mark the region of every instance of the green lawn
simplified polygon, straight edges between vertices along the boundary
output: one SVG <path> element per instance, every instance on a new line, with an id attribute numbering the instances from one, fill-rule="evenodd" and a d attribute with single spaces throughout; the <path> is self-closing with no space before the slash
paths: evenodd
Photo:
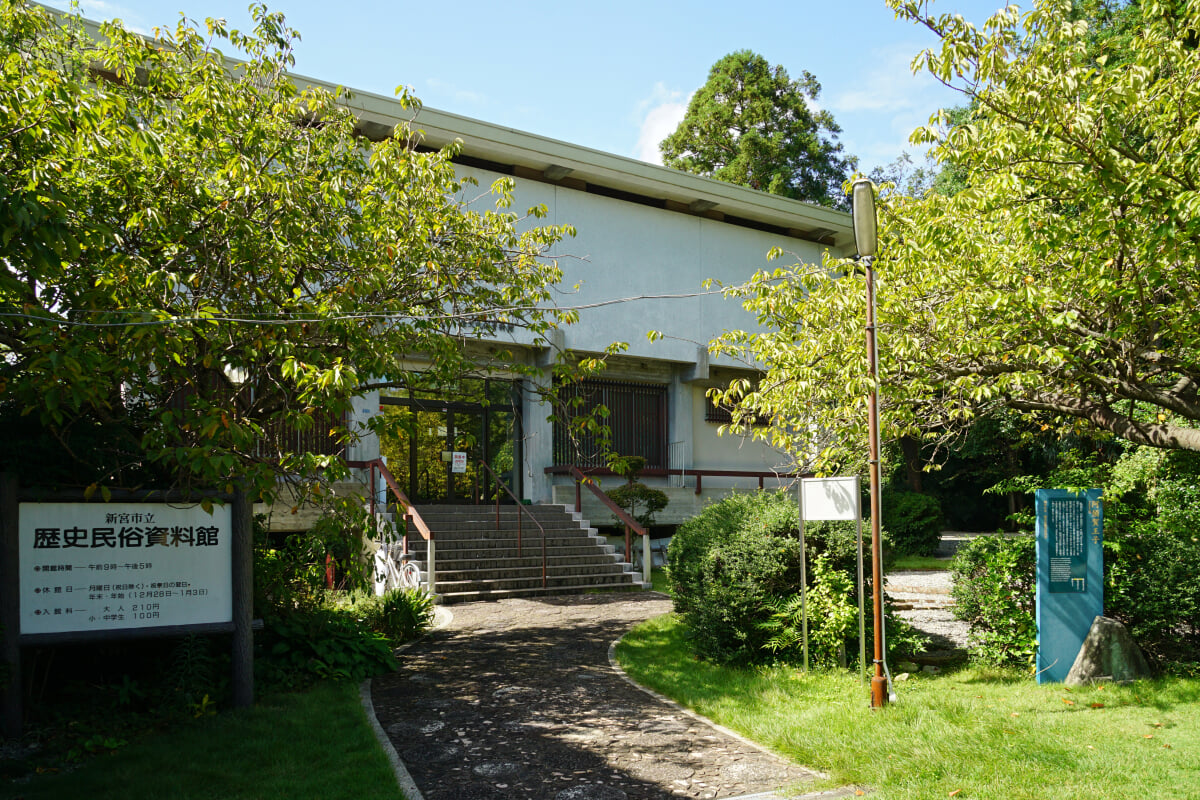
<path id="1" fill-rule="evenodd" d="M 861 784 L 882 800 L 954 798 L 1089 800 L 1142 800 L 1153 797 L 1200 798 L 1200 681 L 1168 680 L 1071 690 L 1061 685 L 1038 686 L 1027 676 L 975 668 L 936 677 L 924 677 L 897 684 L 898 701 L 883 710 L 870 711 L 868 690 L 857 676 L 842 672 L 805 674 L 793 668 L 736 671 L 697 661 L 686 650 L 683 628 L 672 614 L 639 625 L 616 648 L 619 661 L 632 678 L 801 763 L 830 773 L 832 785 Z"/>
<path id="2" fill-rule="evenodd" d="M 288 800 L 319 797 L 323 800 L 404 800 L 387 759 L 369 726 L 355 684 L 325 684 L 307 692 L 276 697 L 248 711 L 228 712 L 140 739 L 111 755 L 94 758 L 74 772 L 36 776 L 30 783 L 0 785 L 0 797 L 45 800 L 67 798 L 74 800 Z"/>

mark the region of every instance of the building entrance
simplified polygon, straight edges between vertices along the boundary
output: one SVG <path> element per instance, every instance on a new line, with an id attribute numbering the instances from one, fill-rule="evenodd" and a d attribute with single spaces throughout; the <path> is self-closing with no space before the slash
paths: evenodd
<path id="1" fill-rule="evenodd" d="M 453 390 L 435 396 L 431 392 L 406 391 L 380 397 L 381 410 L 387 415 L 386 431 L 380 435 L 380 448 L 400 486 L 414 503 L 472 503 L 477 494 L 491 500 L 495 492 L 488 475 L 479 465 L 483 461 L 520 497 L 521 434 L 519 393 L 515 383 L 497 380 L 464 381 Z"/>

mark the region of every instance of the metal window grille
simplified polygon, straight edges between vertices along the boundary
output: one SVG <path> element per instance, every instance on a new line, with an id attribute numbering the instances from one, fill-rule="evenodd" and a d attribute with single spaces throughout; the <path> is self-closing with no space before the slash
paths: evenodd
<path id="1" fill-rule="evenodd" d="M 609 428 L 609 451 L 624 456 L 640 456 L 646 459 L 646 469 L 665 469 L 668 464 L 668 386 L 615 381 L 589 380 L 559 388 L 559 398 L 564 407 L 563 413 L 556 414 L 554 430 L 554 458 L 556 465 L 576 465 L 582 467 L 605 467 L 604 436 L 572 425 L 572 420 L 590 415 Z M 606 416 L 599 413 L 600 406 L 608 410 Z"/>

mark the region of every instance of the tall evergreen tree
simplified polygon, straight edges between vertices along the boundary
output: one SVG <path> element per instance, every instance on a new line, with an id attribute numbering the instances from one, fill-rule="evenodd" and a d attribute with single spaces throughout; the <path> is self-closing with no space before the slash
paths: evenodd
<path id="1" fill-rule="evenodd" d="M 853 162 L 835 139 L 841 130 L 829 112 L 815 108 L 820 86 L 816 78 L 806 70 L 798 80 L 792 80 L 782 66 L 770 66 L 762 56 L 746 49 L 727 55 L 712 66 L 707 82 L 692 98 L 683 122 L 660 146 L 667 166 L 772 193 L 826 205 L 845 205 L 841 186 Z"/>

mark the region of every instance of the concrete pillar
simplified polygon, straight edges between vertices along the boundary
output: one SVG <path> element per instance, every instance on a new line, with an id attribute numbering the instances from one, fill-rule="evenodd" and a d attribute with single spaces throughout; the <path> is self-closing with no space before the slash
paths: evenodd
<path id="1" fill-rule="evenodd" d="M 525 380 L 521 410 L 523 431 L 522 463 L 523 475 L 522 487 L 524 498 L 536 503 L 551 503 L 551 476 L 545 475 L 544 468 L 553 464 L 553 424 L 549 417 L 551 408 L 542 401 L 542 393 L 549 389 L 551 377 L 547 374 L 543 374 L 537 378 Z"/>
<path id="2" fill-rule="evenodd" d="M 378 437 L 368 427 L 371 419 L 380 413 L 379 391 L 372 391 L 354 398 L 349 415 L 349 430 L 360 438 L 347 447 L 347 459 L 357 461 L 367 461 L 380 458 L 380 447 Z"/>

